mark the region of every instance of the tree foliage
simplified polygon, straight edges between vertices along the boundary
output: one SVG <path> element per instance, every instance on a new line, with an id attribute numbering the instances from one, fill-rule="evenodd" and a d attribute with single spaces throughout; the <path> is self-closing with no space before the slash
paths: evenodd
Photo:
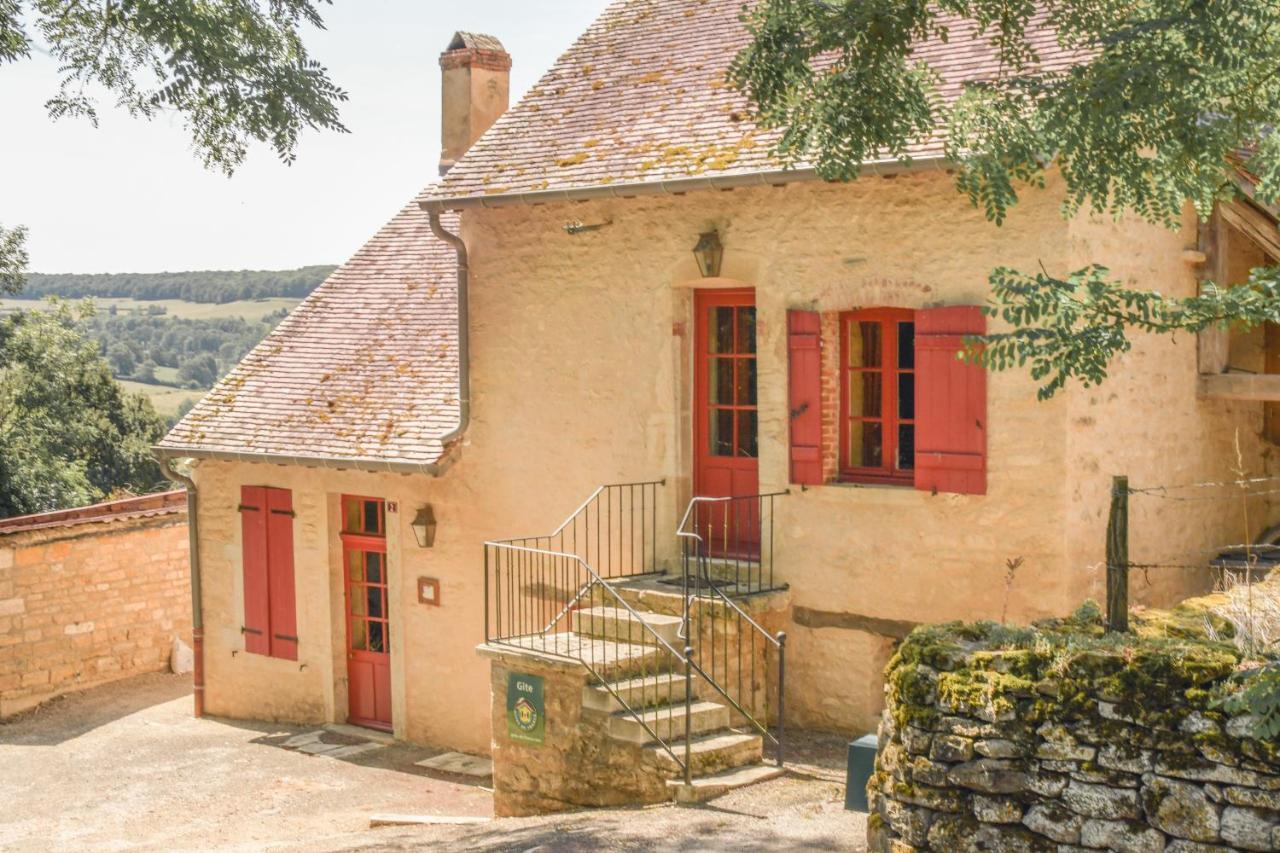
<path id="1" fill-rule="evenodd" d="M 61 86 L 45 104 L 51 118 L 80 117 L 98 124 L 98 104 L 93 93 L 102 89 L 131 116 L 148 119 L 174 114 L 184 122 L 196 153 L 206 166 L 230 175 L 244 161 L 251 143 L 265 143 L 284 163 L 293 163 L 301 134 L 310 129 L 347 132 L 339 117 L 339 106 L 348 96 L 329 77 L 326 68 L 310 56 L 301 38 L 304 27 L 324 28 L 320 10 L 329 0 L 9 0 L 0 0 L 0 65 L 30 57 L 33 48 L 49 54 L 60 64 Z M 0 229 L 0 293 L 21 290 L 26 260 L 23 229 Z"/>
<path id="2" fill-rule="evenodd" d="M 1028 186 L 1043 186 L 1050 168 L 1063 178 L 1063 214 L 1108 213 L 1176 227 L 1187 201 L 1206 216 L 1216 202 L 1237 196 L 1236 166 L 1246 159 L 1258 204 L 1271 205 L 1280 198 L 1280 5 L 1271 0 L 1145 0 L 1121 4 L 1112 0 L 763 0 L 745 15 L 754 39 L 733 64 L 732 79 L 752 100 L 764 125 L 783 129 L 778 153 L 787 161 L 810 160 L 824 179 L 855 178 L 865 162 L 887 157 L 909 162 L 913 143 L 939 136 L 957 170 L 957 189 L 999 225 Z M 993 368 L 1028 362 L 1054 381 L 1041 389 L 1050 396 L 1070 377 L 1099 382 L 1124 327 L 1159 332 L 1200 329 L 1205 310 L 1241 310 L 1218 319 L 1257 322 L 1257 298 L 1220 287 L 1205 296 L 1215 305 L 1147 297 L 1133 301 L 1095 266 L 1062 277 L 995 272 L 995 310 L 1018 328 L 1016 337 L 991 339 Z M 997 73 L 967 84 L 956 98 L 941 95 L 942 74 L 912 48 L 926 39 L 960 40 L 973 34 L 989 47 Z M 1072 58 L 1071 62 L 1044 62 L 1049 47 Z M 1275 278 L 1256 274 L 1244 291 Z M 1162 314 L 1156 323 L 1145 322 L 1146 309 Z"/>
<path id="3" fill-rule="evenodd" d="M 0 319 L 0 518 L 90 503 L 118 490 L 145 491 L 156 488 L 162 479 L 148 449 L 164 434 L 164 423 L 144 396 L 125 393 L 113 379 L 95 344 L 83 331 L 91 308 L 60 305 L 49 311 L 19 312 Z"/>
<path id="4" fill-rule="evenodd" d="M 51 117 L 78 116 L 96 123 L 98 106 L 91 92 L 96 86 L 106 90 L 119 106 L 135 117 L 152 118 L 167 112 L 182 116 L 196 151 L 207 166 L 231 173 L 243 160 L 252 141 L 267 143 L 283 161 L 292 162 L 301 132 L 308 129 L 344 131 L 337 108 L 347 95 L 330 80 L 325 68 L 309 56 L 300 34 L 303 27 L 323 28 L 320 8 L 327 0 L 0 0 L 0 63 L 30 56 L 33 31 L 47 50 L 61 64 L 62 86 L 46 104 Z"/>

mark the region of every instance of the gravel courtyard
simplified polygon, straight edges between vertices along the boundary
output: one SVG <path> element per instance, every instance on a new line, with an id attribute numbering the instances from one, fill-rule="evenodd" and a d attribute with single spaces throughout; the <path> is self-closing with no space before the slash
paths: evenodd
<path id="1" fill-rule="evenodd" d="M 780 779 L 727 795 L 703 807 L 598 810 L 544 818 L 492 820 L 488 783 L 428 770 L 414 764 L 439 752 L 401 744 L 369 746 L 339 734 L 322 735 L 338 758 L 291 748 L 315 739 L 317 728 L 191 718 L 189 678 L 156 674 L 69 696 L 0 727 L 0 849 L 24 851 L 73 849 L 368 850 L 423 849 L 521 851 L 668 850 L 858 850 L 863 848 L 866 816 L 843 811 L 842 739 L 801 733 L 795 737 L 793 772 Z M 370 828 L 370 816 L 383 813 L 481 819 L 479 823 Z"/>

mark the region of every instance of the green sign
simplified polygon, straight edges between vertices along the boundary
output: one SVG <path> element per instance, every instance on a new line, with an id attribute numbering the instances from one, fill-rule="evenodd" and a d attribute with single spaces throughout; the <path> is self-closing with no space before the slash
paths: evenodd
<path id="1" fill-rule="evenodd" d="M 541 677 L 510 672 L 507 693 L 507 717 L 509 738 L 515 742 L 540 745 L 544 742 L 545 724 L 543 681 Z"/>

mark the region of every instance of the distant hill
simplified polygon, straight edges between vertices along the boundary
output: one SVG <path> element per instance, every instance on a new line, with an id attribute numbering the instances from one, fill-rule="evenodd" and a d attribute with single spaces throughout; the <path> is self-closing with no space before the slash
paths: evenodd
<path id="1" fill-rule="evenodd" d="M 101 298 L 116 297 L 144 300 L 175 299 L 199 303 L 223 303 L 273 297 L 304 298 L 337 268 L 328 264 L 283 271 L 200 271 L 167 273 L 79 274 L 29 274 L 22 294 L 23 298 L 38 299 L 49 295 L 70 298 L 97 297 Z"/>

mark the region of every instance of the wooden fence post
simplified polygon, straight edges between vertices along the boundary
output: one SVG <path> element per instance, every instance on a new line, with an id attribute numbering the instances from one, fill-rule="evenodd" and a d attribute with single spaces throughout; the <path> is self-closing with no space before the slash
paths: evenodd
<path id="1" fill-rule="evenodd" d="M 1115 632 L 1128 632 L 1128 601 L 1129 545 L 1128 512 L 1129 482 L 1126 476 L 1116 476 L 1113 481 L 1106 547 L 1107 575 L 1106 603 L 1107 611 L 1107 630 Z"/>

